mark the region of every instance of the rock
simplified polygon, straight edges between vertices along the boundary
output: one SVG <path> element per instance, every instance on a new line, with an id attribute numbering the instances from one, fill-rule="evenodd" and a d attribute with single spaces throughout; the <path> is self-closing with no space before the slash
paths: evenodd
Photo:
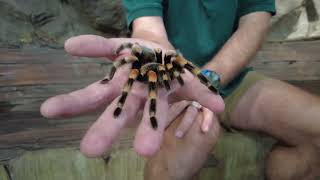
<path id="1" fill-rule="evenodd" d="M 320 17 L 319 19 L 320 11 L 320 2 L 316 0 L 277 0 L 277 14 L 272 20 L 272 26 L 268 38 L 269 41 L 275 41 L 298 40 L 304 40 L 318 38 L 320 37 Z"/>
<path id="2" fill-rule="evenodd" d="M 24 0 L 2 0 L 0 3 L 0 28 L 0 47 L 40 47 L 63 48 L 63 44 L 65 40 L 72 36 L 84 34 L 96 34 L 111 37 L 118 36 L 125 33 L 126 29 L 125 24 L 124 13 L 121 5 L 120 0 L 64 0 L 56 1 L 44 0 L 29 0 L 27 4 Z"/>
<path id="3" fill-rule="evenodd" d="M 105 33 L 110 34 L 114 34 L 118 36 L 126 33 L 126 23 L 124 10 L 122 5 L 121 0 L 86 0 L 82 1 L 83 10 L 87 15 L 90 19 L 92 23 L 94 28 Z"/>

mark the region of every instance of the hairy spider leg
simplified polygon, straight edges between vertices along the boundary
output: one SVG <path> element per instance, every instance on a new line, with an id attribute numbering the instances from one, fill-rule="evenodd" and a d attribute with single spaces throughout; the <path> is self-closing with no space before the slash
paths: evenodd
<path id="1" fill-rule="evenodd" d="M 123 44 L 122 44 L 116 49 L 115 54 L 118 55 L 119 55 L 119 53 L 125 49 L 131 49 L 134 44 L 132 43 L 125 43 Z"/>
<path id="2" fill-rule="evenodd" d="M 201 83 L 208 87 L 209 90 L 217 94 L 219 93 L 218 91 L 210 82 L 201 72 L 200 68 L 199 68 L 190 62 L 186 60 L 183 57 L 179 56 L 178 55 L 174 61 L 175 62 L 180 66 L 188 70 L 189 71 L 200 80 Z"/>
<path id="3" fill-rule="evenodd" d="M 134 56 L 130 55 L 130 56 L 125 57 L 119 60 L 114 62 L 112 67 L 109 73 L 105 79 L 101 80 L 101 84 L 105 84 L 109 82 L 113 77 L 117 69 L 118 68 L 123 65 L 125 64 L 132 63 L 138 61 L 138 58 Z"/>
<path id="4" fill-rule="evenodd" d="M 166 53 L 164 59 L 165 66 L 167 71 L 170 75 L 171 80 L 175 79 L 175 78 L 177 79 L 179 84 L 182 86 L 184 85 L 184 82 L 181 76 L 180 75 L 182 71 L 182 70 L 183 69 L 178 66 L 175 67 L 173 63 L 174 58 L 175 60 L 176 53 L 174 51 L 170 51 Z M 180 68 L 181 70 L 178 69 Z"/>
<path id="5" fill-rule="evenodd" d="M 169 73 L 169 76 L 172 81 L 174 79 L 173 68 L 172 62 L 171 59 L 173 56 L 173 54 L 171 53 L 166 53 L 164 57 L 164 63 L 166 71 Z"/>
<path id="6" fill-rule="evenodd" d="M 170 86 L 170 82 L 169 84 L 170 80 L 169 77 L 165 68 L 164 65 L 160 64 L 158 67 L 158 69 L 160 76 L 159 76 L 161 80 L 160 81 L 168 91 L 171 89 Z"/>
<path id="7" fill-rule="evenodd" d="M 122 94 L 118 102 L 117 103 L 117 107 L 113 113 L 114 117 L 118 117 L 121 113 L 127 97 L 130 91 L 135 80 L 136 80 L 140 73 L 138 69 L 131 69 L 131 70 L 129 74 L 129 78 L 125 85 L 124 86 L 122 90 Z"/>
<path id="8" fill-rule="evenodd" d="M 159 48 L 157 48 L 154 50 L 155 52 L 157 63 L 162 64 L 163 64 L 162 59 L 162 50 Z"/>
<path id="9" fill-rule="evenodd" d="M 174 78 L 176 78 L 177 79 L 179 84 L 182 86 L 184 85 L 184 81 L 181 76 L 182 71 L 183 73 L 183 68 L 175 62 L 176 57 L 175 59 L 175 57 L 172 58 L 172 63 L 173 67 L 172 69 Z"/>
<path id="10" fill-rule="evenodd" d="M 133 43 L 127 42 L 129 43 L 124 43 L 119 46 L 120 47 L 116 49 L 115 54 L 115 55 L 119 55 L 121 51 L 123 51 L 125 49 L 131 49 L 131 53 L 132 55 L 137 57 L 141 55 L 142 53 L 142 47 L 137 43 Z"/>
<path id="11" fill-rule="evenodd" d="M 149 101 L 150 99 L 149 113 L 151 125 L 153 129 L 157 129 L 158 125 L 157 120 L 155 116 L 156 116 L 156 107 L 157 89 L 157 75 L 155 71 L 151 70 L 147 73 L 148 78 L 149 90 Z"/>

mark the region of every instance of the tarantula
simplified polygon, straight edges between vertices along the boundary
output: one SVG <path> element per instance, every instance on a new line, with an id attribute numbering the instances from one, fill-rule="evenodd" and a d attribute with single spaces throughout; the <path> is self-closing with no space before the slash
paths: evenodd
<path id="1" fill-rule="evenodd" d="M 132 65 L 129 75 L 129 78 L 123 88 L 121 96 L 117 103 L 117 107 L 113 114 L 115 118 L 119 116 L 125 103 L 127 97 L 135 80 L 148 84 L 149 90 L 148 96 L 150 101 L 149 113 L 151 125 L 153 129 L 157 129 L 158 125 L 156 117 L 156 108 L 157 88 L 163 88 L 163 86 L 166 90 L 170 90 L 170 81 L 177 79 L 178 83 L 183 87 L 184 83 L 180 73 L 184 73 L 184 69 L 186 69 L 192 73 L 195 76 L 214 93 L 218 93 L 218 91 L 202 73 L 200 69 L 196 66 L 187 60 L 182 57 L 181 55 L 174 51 L 169 51 L 162 56 L 162 51 L 159 47 L 153 50 L 147 47 L 141 46 L 137 43 L 124 43 L 115 52 L 118 56 L 121 51 L 128 48 L 131 49 L 131 55 L 127 56 L 120 60 L 114 62 L 110 72 L 109 73 L 106 78 L 101 81 L 102 84 L 109 82 L 113 77 L 117 69 L 121 66 L 125 64 L 131 63 Z"/>

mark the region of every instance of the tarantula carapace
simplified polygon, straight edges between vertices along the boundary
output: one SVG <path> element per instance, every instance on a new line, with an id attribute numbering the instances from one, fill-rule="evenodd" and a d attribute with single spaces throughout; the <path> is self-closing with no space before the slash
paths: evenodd
<path id="1" fill-rule="evenodd" d="M 118 117 L 120 114 L 124 105 L 129 92 L 135 80 L 148 84 L 149 90 L 149 98 L 150 102 L 149 113 L 151 125 L 153 129 L 157 129 L 158 125 L 156 117 L 156 107 L 157 89 L 163 87 L 170 91 L 170 82 L 175 79 L 176 79 L 182 87 L 184 83 L 180 73 L 184 73 L 184 69 L 186 69 L 192 73 L 195 76 L 199 78 L 200 82 L 207 86 L 213 93 L 218 93 L 217 89 L 213 87 L 209 80 L 202 74 L 200 69 L 196 66 L 187 60 L 182 57 L 181 55 L 174 51 L 169 51 L 164 54 L 164 57 L 162 57 L 162 51 L 159 47 L 153 50 L 143 46 L 141 46 L 137 43 L 125 43 L 120 46 L 116 51 L 117 56 L 123 50 L 129 48 L 131 49 L 131 55 L 127 56 L 120 60 L 114 62 L 111 70 L 107 77 L 100 82 L 103 84 L 109 82 L 113 77 L 118 67 L 125 64 L 131 63 L 132 65 L 129 75 L 129 79 L 123 87 L 121 96 L 117 103 L 117 107 L 114 112 L 114 117 Z"/>

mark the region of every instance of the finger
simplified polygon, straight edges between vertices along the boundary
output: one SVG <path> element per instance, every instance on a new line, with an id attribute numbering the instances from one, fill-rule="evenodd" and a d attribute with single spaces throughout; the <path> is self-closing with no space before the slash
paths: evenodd
<path id="1" fill-rule="evenodd" d="M 96 110 L 99 108 L 108 104 L 115 98 L 120 94 L 122 85 L 126 82 L 127 76 L 123 75 L 128 73 L 128 67 L 123 67 L 118 70 L 115 74 L 114 79 L 107 84 L 102 84 L 99 82 L 94 83 L 87 87 L 83 89 L 75 91 L 69 94 L 58 95 L 47 100 L 42 104 L 40 110 L 42 115 L 49 118 L 69 117 Z"/>
<path id="2" fill-rule="evenodd" d="M 186 113 L 185 113 L 181 123 L 179 125 L 175 133 L 175 136 L 179 138 L 182 138 L 184 135 L 190 128 L 195 120 L 198 113 L 199 113 L 197 108 L 191 105 L 187 108 Z"/>
<path id="3" fill-rule="evenodd" d="M 113 113 L 117 106 L 117 103 L 120 97 L 116 98 L 108 107 L 98 119 L 90 128 L 87 132 L 83 139 L 81 143 L 81 147 L 80 148 L 82 153 L 90 157 L 96 157 L 102 155 L 106 150 L 110 148 L 112 144 L 119 136 L 121 129 L 125 127 L 128 122 L 136 118 L 136 116 L 142 104 L 142 99 L 138 98 L 139 97 L 133 95 L 129 95 L 123 109 L 122 113 L 116 118 L 114 118 Z"/>
<path id="4" fill-rule="evenodd" d="M 72 55 L 78 56 L 95 57 L 105 57 L 109 58 L 113 60 L 118 56 L 115 52 L 122 44 L 131 42 L 132 43 L 139 43 L 143 44 L 147 46 L 155 47 L 159 47 L 160 46 L 156 44 L 151 42 L 142 41 L 141 39 L 127 38 L 113 38 L 107 39 L 103 37 L 94 35 L 82 35 L 74 37 L 73 37 L 69 39 L 66 41 L 64 46 L 66 51 Z M 125 54 L 129 54 L 127 53 L 131 51 L 124 51 L 119 55 Z"/>
<path id="5" fill-rule="evenodd" d="M 220 125 L 218 120 L 216 116 L 214 114 L 212 120 L 211 128 L 209 128 L 208 132 L 204 133 L 203 132 L 201 128 L 203 121 L 204 115 L 205 117 L 204 113 L 198 113 L 198 114 L 195 120 L 192 125 L 192 126 L 184 136 L 183 138 L 192 141 L 199 141 L 199 139 L 200 139 L 207 142 L 209 144 L 214 144 L 217 142 L 219 134 L 220 134 Z"/>
<path id="6" fill-rule="evenodd" d="M 168 121 L 166 122 L 168 122 L 167 126 L 181 114 L 190 103 L 189 101 L 181 101 L 177 102 L 173 104 L 169 107 L 168 117 Z"/>
<path id="7" fill-rule="evenodd" d="M 201 125 L 203 117 L 203 113 L 198 113 L 197 117 L 193 123 L 192 126 L 181 140 L 185 142 L 185 144 L 189 145 L 184 148 L 189 148 L 189 154 L 193 156 L 194 156 L 194 158 L 199 160 L 193 162 L 194 167 L 202 167 L 209 154 L 213 152 L 212 151 L 214 147 L 218 141 L 218 139 L 220 132 L 220 127 L 218 121 L 214 121 L 213 124 L 212 128 L 207 133 L 203 133 L 201 130 Z M 190 144 L 193 146 L 198 147 L 198 148 L 190 148 Z M 199 151 L 199 147 L 201 147 L 201 150 Z"/>
<path id="8" fill-rule="evenodd" d="M 145 105 L 144 112 L 141 124 L 139 125 L 135 138 L 134 143 L 134 147 L 137 153 L 143 156 L 150 156 L 154 154 L 160 147 L 161 142 L 162 142 L 164 130 L 166 126 L 167 122 L 167 114 L 169 106 L 168 107 L 168 102 L 166 98 L 159 98 L 157 99 L 156 108 L 157 106 L 156 112 L 156 116 L 158 124 L 158 126 L 156 130 L 152 128 L 150 121 L 149 112 L 150 101 L 149 99 Z"/>
<path id="9" fill-rule="evenodd" d="M 202 132 L 207 133 L 211 127 L 213 119 L 214 113 L 208 109 L 203 107 L 203 118 L 202 122 L 201 127 Z"/>
<path id="10" fill-rule="evenodd" d="M 51 118 L 69 117 L 88 112 L 95 110 L 103 105 L 107 104 L 119 94 L 112 86 L 103 86 L 98 82 L 97 82 L 83 89 L 75 91 L 69 94 L 58 95 L 47 100 L 42 104 L 40 109 L 41 113 L 44 117 Z M 120 90 L 117 91 L 120 92 Z"/>
<path id="11" fill-rule="evenodd" d="M 66 51 L 71 54 L 77 56 L 98 57 L 107 57 L 112 58 L 115 56 L 114 52 L 117 47 L 119 47 L 119 41 L 110 39 L 107 39 L 100 36 L 92 35 L 82 35 L 74 37 L 73 37 L 69 39 L 66 41 L 64 46 Z"/>
<path id="12" fill-rule="evenodd" d="M 207 89 L 202 90 L 202 89 L 195 93 L 194 96 L 194 101 L 196 101 L 200 103 L 203 106 L 216 113 L 220 113 L 224 111 L 225 106 L 223 98 L 221 96 L 213 94 L 212 92 Z"/>

